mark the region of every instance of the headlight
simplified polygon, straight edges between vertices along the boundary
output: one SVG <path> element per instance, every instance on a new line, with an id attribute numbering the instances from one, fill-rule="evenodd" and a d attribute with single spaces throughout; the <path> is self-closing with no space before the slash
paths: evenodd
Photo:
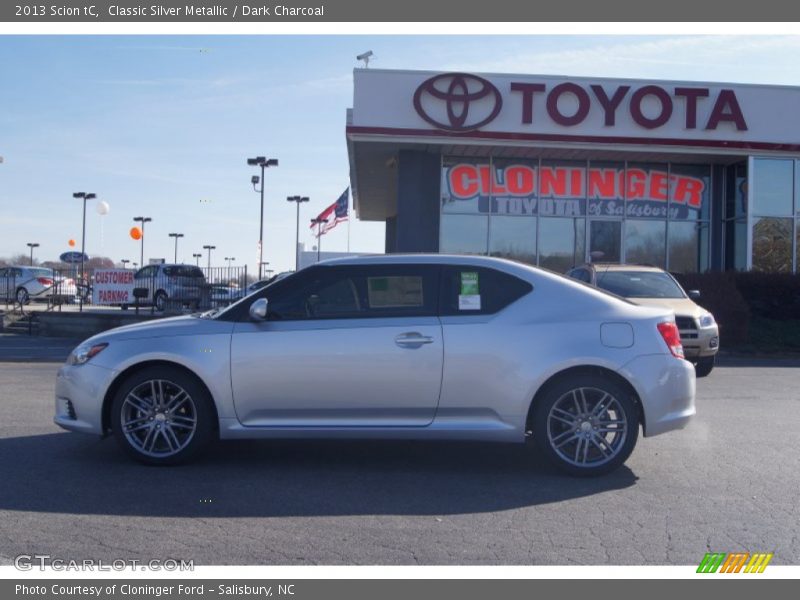
<path id="1" fill-rule="evenodd" d="M 712 314 L 708 313 L 699 318 L 700 326 L 704 328 L 713 326 L 715 324 L 715 320 Z"/>
<path id="2" fill-rule="evenodd" d="M 108 346 L 108 343 L 102 343 L 98 344 L 83 344 L 74 349 L 67 359 L 67 364 L 72 365 L 82 365 L 98 354 Z"/>

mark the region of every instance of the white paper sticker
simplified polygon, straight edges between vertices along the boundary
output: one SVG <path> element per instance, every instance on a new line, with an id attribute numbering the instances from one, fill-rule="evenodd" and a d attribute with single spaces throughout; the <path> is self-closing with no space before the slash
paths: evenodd
<path id="1" fill-rule="evenodd" d="M 481 295 L 459 295 L 459 310 L 481 310 Z"/>

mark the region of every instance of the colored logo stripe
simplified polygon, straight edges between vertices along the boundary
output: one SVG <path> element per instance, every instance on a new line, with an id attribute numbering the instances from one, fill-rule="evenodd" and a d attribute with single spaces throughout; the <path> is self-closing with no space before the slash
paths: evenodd
<path id="1" fill-rule="evenodd" d="M 763 573 L 773 556 L 773 553 L 756 553 L 752 554 L 746 553 L 706 553 L 697 569 L 696 573 L 737 573 L 741 572 L 748 573 Z"/>

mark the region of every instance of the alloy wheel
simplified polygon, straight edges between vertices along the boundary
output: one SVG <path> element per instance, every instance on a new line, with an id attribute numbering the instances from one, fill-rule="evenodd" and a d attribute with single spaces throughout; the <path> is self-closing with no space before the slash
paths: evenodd
<path id="1" fill-rule="evenodd" d="M 628 427 L 626 414 L 618 400 L 608 392 L 595 387 L 578 387 L 567 392 L 558 398 L 547 415 L 547 430 L 548 442 L 553 451 L 564 461 L 576 467 L 597 467 L 614 459 L 621 451 L 625 443 Z"/>
<path id="2" fill-rule="evenodd" d="M 197 428 L 197 410 L 193 399 L 182 387 L 170 381 L 159 379 L 153 379 L 142 382 L 129 391 L 123 400 L 121 412 L 121 421 L 122 431 L 131 446 L 140 453 L 148 457 L 163 458 L 175 455 L 189 445 Z"/>

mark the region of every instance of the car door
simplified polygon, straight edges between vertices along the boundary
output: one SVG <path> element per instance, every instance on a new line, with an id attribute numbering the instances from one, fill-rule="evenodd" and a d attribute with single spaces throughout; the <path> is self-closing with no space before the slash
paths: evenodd
<path id="1" fill-rule="evenodd" d="M 381 265 L 314 266 L 262 290 L 249 300 L 266 297 L 269 303 L 268 320 L 254 323 L 246 316 L 235 325 L 231 346 L 231 375 L 235 407 L 239 420 L 247 426 L 360 427 L 424 426 L 432 422 L 439 398 L 443 357 L 441 326 L 437 315 L 439 267 L 431 265 Z"/>
<path id="2" fill-rule="evenodd" d="M 0 268 L 0 297 L 4 298 L 8 298 L 8 289 L 9 287 L 8 280 L 9 268 Z"/>

